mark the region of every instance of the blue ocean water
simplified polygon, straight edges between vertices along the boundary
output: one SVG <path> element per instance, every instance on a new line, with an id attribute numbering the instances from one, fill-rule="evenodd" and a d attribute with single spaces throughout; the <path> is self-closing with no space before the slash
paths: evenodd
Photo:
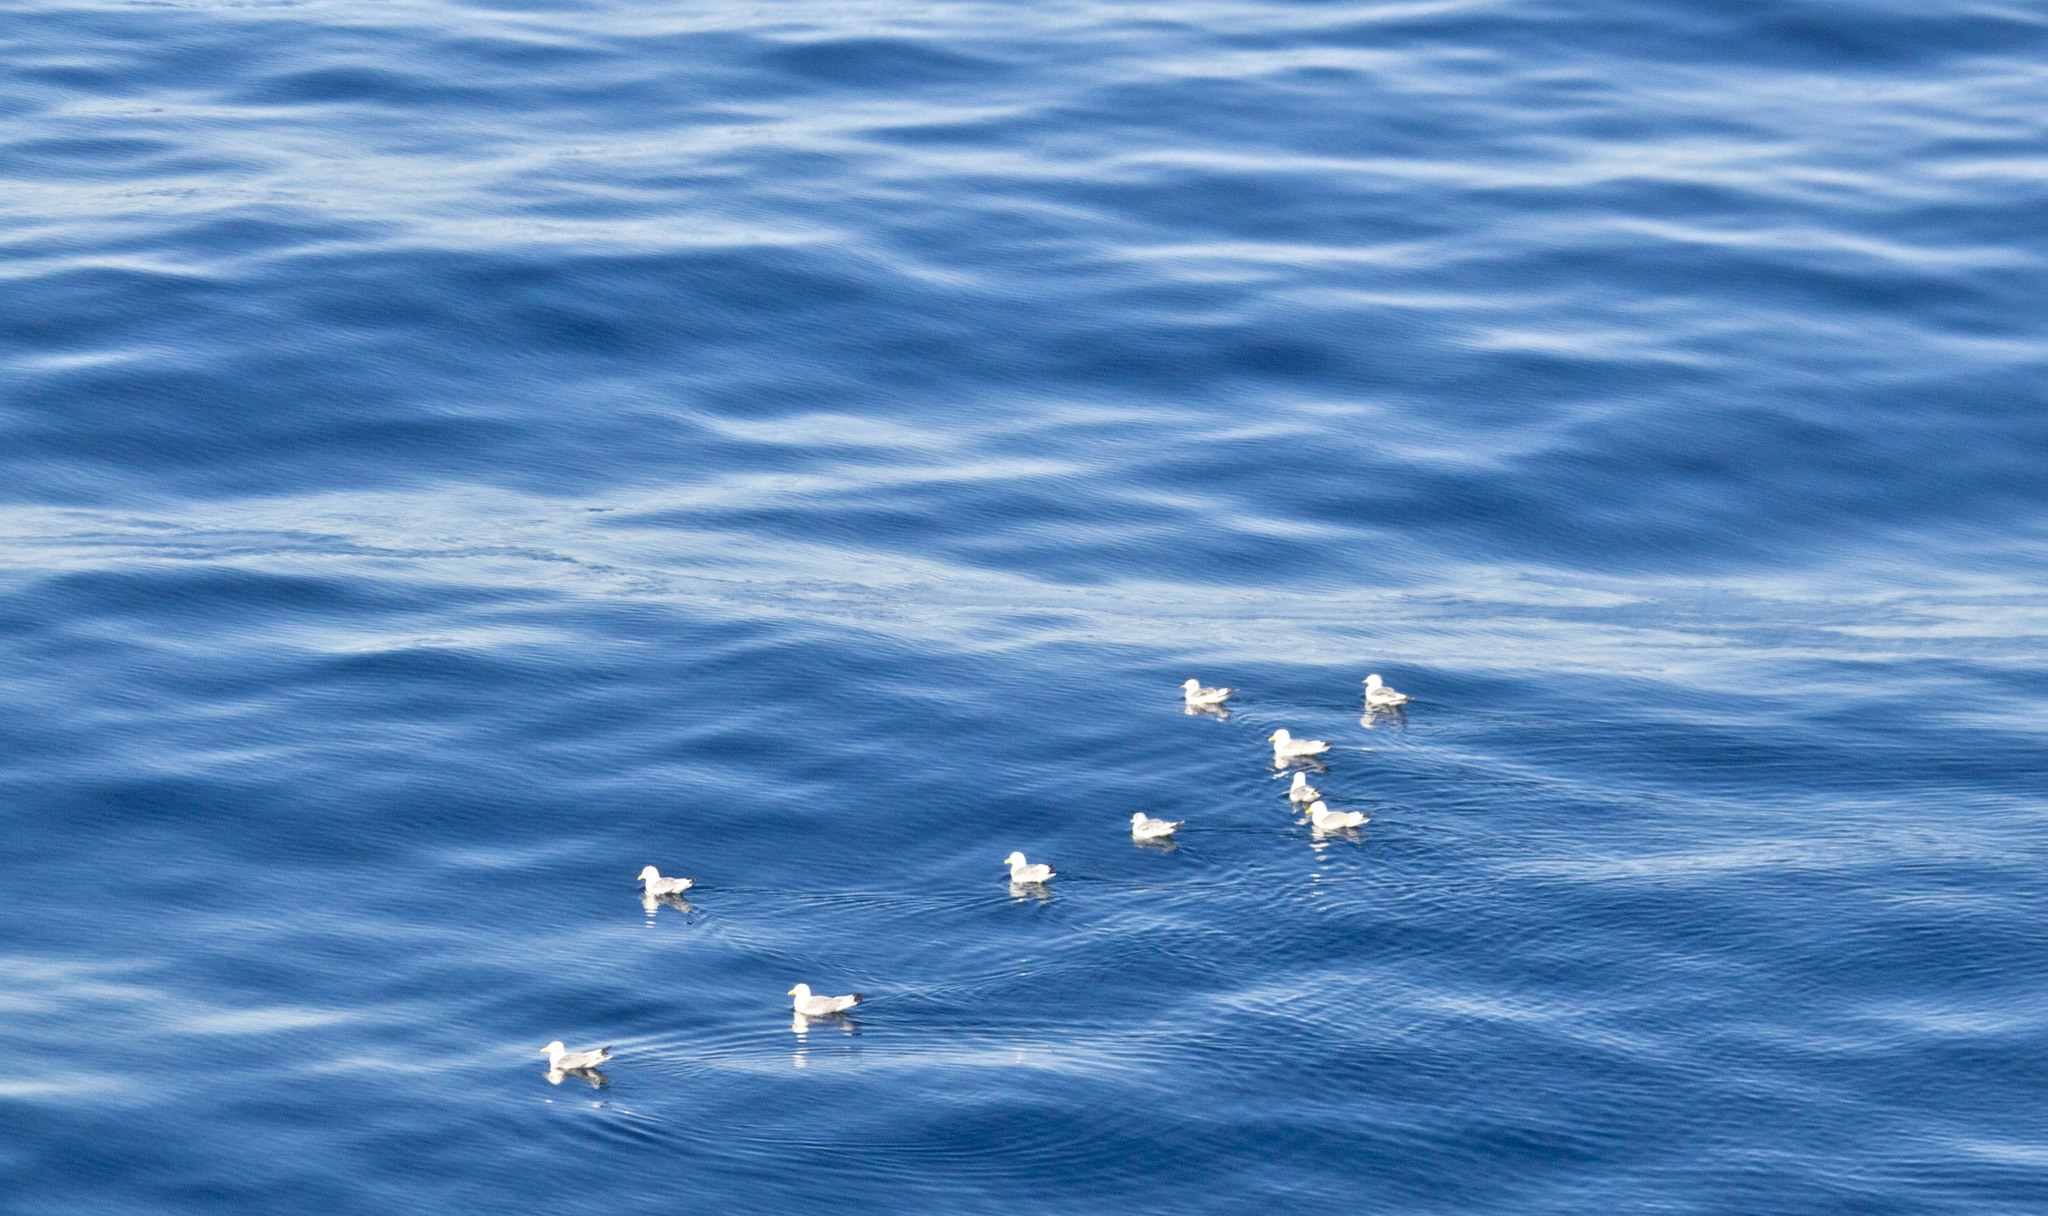
<path id="1" fill-rule="evenodd" d="M 601 0 L 13 1 L 0 17 L 0 1031 L 0 1210 L 12 1214 L 878 1211 L 910 1213 L 2037 1213 L 2048 1209 L 2048 409 L 2048 8 L 1966 0 L 1205 0 L 1157 5 Z M 1319 836 L 1290 811 L 1265 738 L 1278 727 L 1333 743 L 1311 779 L 1366 828 Z M 541 1046 L 614 1047 L 604 1086 L 547 1079 Z M 848 1020 L 793 1025 L 786 989 L 868 994 Z M 684 906 L 643 906 L 632 877 L 647 863 L 699 880 Z M 1044 893 L 1010 890 L 999 858 L 1016 848 L 1060 871 Z M 1227 718 L 1182 712 L 1187 677 L 1240 687 Z M 1404 714 L 1364 714 L 1358 681 L 1374 671 L 1417 698 Z M 1132 811 L 1188 820 L 1172 850 L 1133 845 Z"/>

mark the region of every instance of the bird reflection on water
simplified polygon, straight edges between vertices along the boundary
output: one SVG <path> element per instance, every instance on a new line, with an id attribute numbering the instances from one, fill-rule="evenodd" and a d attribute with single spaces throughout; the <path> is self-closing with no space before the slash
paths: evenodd
<path id="1" fill-rule="evenodd" d="M 1309 842 L 1310 848 L 1319 855 L 1330 849 L 1332 845 L 1341 841 L 1357 845 L 1364 844 L 1362 833 L 1356 828 L 1347 827 L 1334 829 L 1312 829 L 1311 838 Z"/>
<path id="2" fill-rule="evenodd" d="M 651 924 L 661 907 L 665 906 L 687 915 L 694 911 L 694 907 L 684 896 L 675 895 L 648 896 L 643 894 L 640 902 Z"/>
<path id="3" fill-rule="evenodd" d="M 847 1013 L 820 1015 L 808 1015 L 801 1013 L 793 1013 L 790 1029 L 802 1039 L 814 1025 L 821 1024 L 825 1026 L 839 1029 L 845 1035 L 857 1035 L 861 1032 L 859 1023 L 855 1017 Z"/>
<path id="4" fill-rule="evenodd" d="M 1359 725 L 1368 731 L 1383 728 L 1406 729 L 1408 724 L 1406 710 L 1400 706 L 1388 707 L 1372 706 L 1368 705 L 1359 720 Z"/>
<path id="5" fill-rule="evenodd" d="M 860 1023 L 848 1013 L 809 1015 L 799 1012 L 793 1014 L 790 1029 L 797 1036 L 798 1046 L 792 1057 L 792 1066 L 801 1070 L 810 1064 L 814 1049 L 809 1038 L 809 1031 L 817 1024 L 837 1029 L 844 1038 L 855 1038 L 861 1034 Z M 852 1044 L 828 1048 L 824 1060 L 833 1056 L 858 1055 L 858 1048 Z"/>
<path id="6" fill-rule="evenodd" d="M 858 1040 L 862 1033 L 859 1021 L 845 1014 L 813 1016 L 794 1013 L 790 1029 L 797 1037 L 797 1044 L 791 1058 L 792 1068 L 805 1069 L 815 1062 L 830 1064 L 835 1062 L 858 1064 L 861 1052 Z M 820 1029 L 836 1029 L 841 1033 L 833 1038 L 811 1039 L 808 1032 L 818 1023 L 824 1024 Z"/>
<path id="7" fill-rule="evenodd" d="M 609 1084 L 609 1077 L 603 1071 L 593 1068 L 584 1069 L 551 1069 L 546 1072 L 546 1078 L 551 1085 L 559 1086 L 565 1078 L 572 1078 L 583 1081 L 595 1089 L 601 1089 Z"/>

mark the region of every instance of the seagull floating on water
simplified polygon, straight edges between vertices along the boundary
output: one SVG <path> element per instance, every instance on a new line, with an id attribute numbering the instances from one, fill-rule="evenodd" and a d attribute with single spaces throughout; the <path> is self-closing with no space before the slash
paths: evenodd
<path id="1" fill-rule="evenodd" d="M 1365 701 L 1368 706 L 1390 708 L 1405 704 L 1413 700 L 1410 696 L 1399 692 L 1384 684 L 1380 675 L 1375 673 L 1368 676 L 1363 682 L 1365 686 Z"/>
<path id="2" fill-rule="evenodd" d="M 1169 821 L 1149 817 L 1141 812 L 1133 814 L 1131 821 L 1131 833 L 1134 838 L 1140 840 L 1154 840 L 1168 838 L 1186 821 Z"/>
<path id="3" fill-rule="evenodd" d="M 649 864 L 638 874 L 638 880 L 643 883 L 645 895 L 650 898 L 666 895 L 679 895 L 694 886 L 694 880 L 689 878 L 663 877 L 655 866 Z"/>
<path id="4" fill-rule="evenodd" d="M 799 983 L 788 993 L 794 997 L 793 1008 L 797 1014 L 809 1017 L 819 1017 L 844 1012 L 863 1000 L 863 994 L 857 993 L 841 996 L 813 996 L 807 984 Z"/>
<path id="5" fill-rule="evenodd" d="M 1321 797 L 1320 791 L 1309 785 L 1305 774 L 1297 771 L 1287 792 L 1289 800 L 1295 803 L 1310 803 L 1318 801 Z"/>
<path id="6" fill-rule="evenodd" d="M 1330 746 L 1327 742 L 1316 740 L 1297 740 L 1292 738 L 1286 729 L 1280 729 L 1268 738 L 1273 744 L 1276 761 L 1313 756 L 1327 752 Z"/>
<path id="7" fill-rule="evenodd" d="M 1055 874 L 1048 864 L 1029 864 L 1022 852 L 1014 851 L 1003 861 L 1010 869 L 1010 881 L 1019 884 L 1036 884 L 1044 882 Z"/>
<path id="8" fill-rule="evenodd" d="M 1185 702 L 1191 706 L 1220 706 L 1235 690 L 1227 687 L 1211 688 L 1201 686 L 1198 680 L 1190 678 L 1183 685 Z"/>
<path id="9" fill-rule="evenodd" d="M 550 1072 L 566 1072 L 591 1070 L 610 1059 L 610 1045 L 587 1051 L 570 1052 L 566 1050 L 562 1041 L 557 1040 L 550 1043 L 542 1051 L 550 1060 Z"/>
<path id="10" fill-rule="evenodd" d="M 1364 812 L 1338 812 L 1330 810 L 1324 802 L 1318 800 L 1309 807 L 1309 814 L 1311 822 L 1316 829 L 1326 831 L 1362 826 L 1369 819 Z"/>

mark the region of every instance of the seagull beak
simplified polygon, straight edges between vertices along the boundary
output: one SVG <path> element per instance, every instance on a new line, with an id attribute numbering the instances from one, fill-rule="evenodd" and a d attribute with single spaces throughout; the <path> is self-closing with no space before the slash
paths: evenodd
<path id="1" fill-rule="evenodd" d="M 786 995 L 794 995 L 795 989 L 793 988 L 787 992 Z"/>

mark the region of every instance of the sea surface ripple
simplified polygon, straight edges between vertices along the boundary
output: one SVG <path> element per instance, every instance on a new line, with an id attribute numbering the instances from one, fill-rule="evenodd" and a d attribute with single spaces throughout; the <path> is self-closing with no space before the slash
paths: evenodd
<path id="1" fill-rule="evenodd" d="M 12 0 L 0 13 L 0 699 L 0 1209 L 12 1216 L 311 1212 L 1472 1213 L 2026 1213 L 2048 1211 L 2048 331 L 2048 10 L 1999 0 L 1189 0 L 1173 4 L 570 0 Z M 1313 781 L 1366 828 L 1319 838 L 1289 810 L 1264 737 L 1281 727 L 1335 744 Z M 541 1044 L 615 1045 L 608 1086 L 546 1083 Z M 792 1026 L 786 988 L 869 994 L 852 1020 Z M 631 878 L 646 863 L 699 879 L 687 907 L 642 908 Z M 1015 847 L 1061 871 L 1045 894 L 1008 889 L 999 859 Z M 1242 687 L 1227 719 L 1181 712 L 1187 677 Z M 1188 820 L 1174 850 L 1134 847 L 1132 811 Z M 1361 715 L 1367 673 L 1417 696 L 1404 716 Z"/>

